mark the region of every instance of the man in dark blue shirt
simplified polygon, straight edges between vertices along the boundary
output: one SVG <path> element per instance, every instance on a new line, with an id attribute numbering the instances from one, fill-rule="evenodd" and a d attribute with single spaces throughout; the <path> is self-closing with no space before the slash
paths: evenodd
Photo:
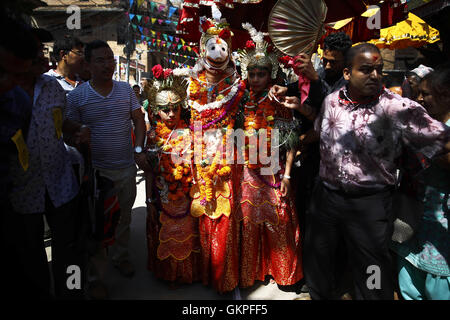
<path id="1" fill-rule="evenodd" d="M 12 239 L 6 239 L 5 232 L 9 227 L 5 221 L 6 217 L 11 215 L 11 207 L 7 197 L 10 182 L 9 169 L 9 158 L 16 156 L 26 169 L 26 152 L 24 146 L 31 117 L 32 102 L 28 95 L 18 86 L 24 76 L 28 71 L 37 53 L 37 44 L 34 39 L 29 28 L 22 24 L 7 17 L 2 13 L 0 17 L 0 30 L 7 30 L 0 38 L 0 155 L 0 206 L 1 210 L 0 221 L 0 249 L 3 255 L 8 258 L 1 264 L 0 273 L 3 277 L 2 282 L 2 288 L 7 292 L 9 297 L 14 298 L 33 295 L 33 289 L 27 286 L 28 281 L 23 276 L 22 265 L 11 245 Z"/>

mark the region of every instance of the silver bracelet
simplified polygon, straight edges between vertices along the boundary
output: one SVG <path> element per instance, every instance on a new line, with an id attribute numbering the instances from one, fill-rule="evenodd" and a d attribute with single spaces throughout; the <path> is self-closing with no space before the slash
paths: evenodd
<path id="1" fill-rule="evenodd" d="M 287 175 L 283 175 L 283 178 L 285 178 L 289 180 L 290 178 L 291 180 L 291 176 Z"/>

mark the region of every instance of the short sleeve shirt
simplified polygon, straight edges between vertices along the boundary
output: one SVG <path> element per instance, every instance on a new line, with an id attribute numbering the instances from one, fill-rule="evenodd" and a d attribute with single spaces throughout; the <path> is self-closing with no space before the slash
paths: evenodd
<path id="1" fill-rule="evenodd" d="M 134 160 L 131 133 L 132 128 L 131 123 L 131 114 L 133 111 L 141 108 L 133 91 L 128 83 L 113 80 L 113 87 L 110 93 L 106 97 L 101 95 L 92 88 L 89 82 L 84 83 L 68 94 L 67 119 L 89 126 L 91 133 L 91 146 L 93 167 L 100 169 L 120 169 L 127 168 L 135 164 Z"/>

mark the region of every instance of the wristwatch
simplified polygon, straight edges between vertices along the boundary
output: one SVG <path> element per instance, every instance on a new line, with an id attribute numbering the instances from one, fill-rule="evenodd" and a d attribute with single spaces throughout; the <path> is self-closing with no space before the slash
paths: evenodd
<path id="1" fill-rule="evenodd" d="M 143 150 L 141 146 L 136 146 L 134 149 L 134 153 L 138 154 L 142 153 Z"/>

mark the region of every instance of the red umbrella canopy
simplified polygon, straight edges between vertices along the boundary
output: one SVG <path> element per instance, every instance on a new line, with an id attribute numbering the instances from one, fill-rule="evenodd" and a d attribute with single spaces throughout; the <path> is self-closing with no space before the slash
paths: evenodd
<path id="1" fill-rule="evenodd" d="M 265 32 L 268 30 L 268 18 L 273 7 L 278 0 L 262 0 L 258 3 L 250 3 L 246 4 L 231 0 L 213 1 L 218 4 L 222 14 L 222 18 L 226 18 L 235 36 L 233 38 L 233 48 L 243 47 L 245 43 L 249 38 L 248 33 L 242 29 L 242 23 L 247 22 L 251 24 L 258 30 Z M 211 7 L 208 5 L 200 5 L 200 0 L 185 0 L 177 29 L 183 39 L 189 42 L 196 43 L 199 41 L 201 35 L 199 31 L 199 17 L 204 16 L 211 17 Z M 325 0 L 328 10 L 326 23 L 333 22 L 347 18 L 359 16 L 368 9 L 365 5 L 371 5 L 378 4 L 381 0 Z M 233 8 L 223 5 L 233 3 Z M 388 2 L 397 0 L 385 0 Z"/>

